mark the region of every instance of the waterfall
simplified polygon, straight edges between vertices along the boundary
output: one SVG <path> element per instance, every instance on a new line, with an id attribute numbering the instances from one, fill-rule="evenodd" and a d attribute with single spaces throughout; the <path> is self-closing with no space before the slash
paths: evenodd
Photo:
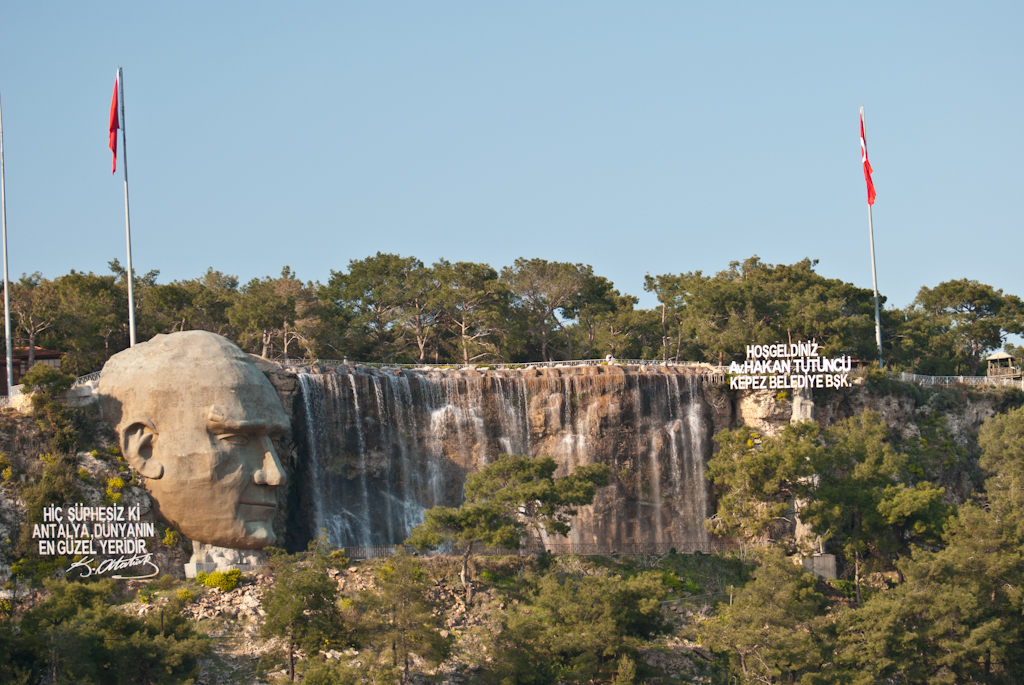
<path id="1" fill-rule="evenodd" d="M 299 375 L 302 413 L 295 431 L 306 441 L 299 456 L 307 482 L 298 495 L 312 536 L 324 527 L 336 546 L 398 544 L 432 506 L 459 506 L 465 477 L 485 466 L 500 453 L 551 456 L 558 464 L 559 477 L 584 464 L 606 463 L 613 469 L 612 486 L 600 491 L 593 505 L 582 509 L 572 523 L 571 542 L 611 545 L 644 542 L 667 543 L 682 549 L 706 549 L 709 538 L 702 525 L 710 500 L 703 469 L 711 450 L 711 420 L 700 377 L 669 372 L 613 372 L 609 368 L 483 371 L 379 369 L 356 366 Z"/>

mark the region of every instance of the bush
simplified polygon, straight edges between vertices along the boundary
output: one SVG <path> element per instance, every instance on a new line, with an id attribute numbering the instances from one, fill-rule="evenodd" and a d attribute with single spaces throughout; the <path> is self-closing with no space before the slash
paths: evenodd
<path id="1" fill-rule="evenodd" d="M 503 621 L 505 627 L 495 635 L 495 659 L 492 666 L 496 679 L 508 682 L 537 683 L 559 681 L 575 683 L 608 682 L 614 672 L 622 670 L 623 679 L 633 677 L 620 656 L 634 656 L 642 640 L 650 639 L 670 628 L 661 611 L 661 601 L 666 596 L 662 573 L 646 572 L 627 578 L 606 576 L 558 577 L 552 574 L 523 578 L 520 603 L 510 606 Z"/>
<path id="2" fill-rule="evenodd" d="M 662 575 L 662 582 L 665 587 L 678 592 L 683 588 L 683 585 L 679 578 L 672 571 L 664 571 Z"/>
<path id="3" fill-rule="evenodd" d="M 634 661 L 624 654 L 620 658 L 617 664 L 617 674 L 612 685 L 630 685 L 636 682 L 636 666 Z"/>
<path id="4" fill-rule="evenodd" d="M 191 603 L 194 599 L 194 595 L 191 591 L 186 588 L 181 588 L 176 594 L 177 599 L 184 604 Z"/>
<path id="5" fill-rule="evenodd" d="M 56 581 L 47 581 L 48 597 L 25 612 L 6 637 L 0 660 L 33 672 L 32 682 L 63 683 L 150 683 L 154 685 L 167 685 L 191 682 L 199 675 L 200 665 L 209 652 L 209 640 L 168 604 L 165 612 L 152 612 L 146 617 L 131 616 L 114 606 L 117 594 L 116 581 L 106 579 L 87 583 Z M 12 682 L 12 678 L 0 668 L 0 682 Z"/>
<path id="6" fill-rule="evenodd" d="M 75 381 L 75 376 L 64 373 L 52 367 L 42 363 L 36 363 L 21 380 L 28 392 L 37 393 L 51 399 L 71 388 Z"/>
<path id="7" fill-rule="evenodd" d="M 120 499 L 122 495 L 121 491 L 125 486 L 124 480 L 119 477 L 115 477 L 108 480 L 105 496 L 106 503 L 112 505 L 117 503 Z"/>
<path id="8" fill-rule="evenodd" d="M 166 574 L 153 583 L 154 586 L 161 590 L 169 590 L 176 584 L 176 580 L 172 575 Z"/>
<path id="9" fill-rule="evenodd" d="M 216 571 L 212 573 L 199 572 L 195 579 L 202 584 L 212 588 L 217 588 L 224 592 L 228 592 L 234 589 L 238 584 L 241 577 L 241 571 L 237 569 L 233 569 L 228 571 Z"/>
<path id="10" fill-rule="evenodd" d="M 162 544 L 168 547 L 173 547 L 177 542 L 178 537 L 176 532 L 172 529 L 168 527 L 162 540 Z"/>

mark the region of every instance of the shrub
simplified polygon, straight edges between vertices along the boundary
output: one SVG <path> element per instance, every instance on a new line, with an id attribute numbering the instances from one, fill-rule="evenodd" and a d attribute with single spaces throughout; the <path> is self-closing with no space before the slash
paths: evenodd
<path id="1" fill-rule="evenodd" d="M 52 398 L 71 388 L 75 380 L 74 375 L 64 373 L 48 365 L 36 363 L 22 379 L 26 390 Z"/>
<path id="2" fill-rule="evenodd" d="M 191 591 L 186 588 L 181 588 L 176 594 L 177 599 L 183 603 L 187 604 L 194 600 L 194 595 Z"/>
<path id="3" fill-rule="evenodd" d="M 237 569 L 233 569 L 228 571 L 216 571 L 212 573 L 199 572 L 195 579 L 202 584 L 212 588 L 217 588 L 224 592 L 228 592 L 232 590 L 237 586 L 241 576 L 241 571 Z"/>
<path id="4" fill-rule="evenodd" d="M 105 500 L 108 504 L 116 504 L 120 499 L 122 495 L 121 491 L 125 486 L 124 480 L 119 477 L 115 477 L 108 480 L 106 489 Z"/>
<path id="5" fill-rule="evenodd" d="M 177 533 L 172 529 L 168 527 L 162 540 L 162 544 L 168 547 L 173 547 L 177 542 Z"/>
<path id="6" fill-rule="evenodd" d="M 635 662 L 626 655 L 624 653 L 620 658 L 617 664 L 617 674 L 612 685 L 630 685 L 636 682 L 636 667 Z"/>
<path id="7" fill-rule="evenodd" d="M 27 682 L 39 682 L 41 678 L 49 682 L 74 683 L 148 683 L 159 684 L 195 682 L 203 660 L 209 652 L 209 640 L 189 620 L 170 609 L 145 616 L 132 616 L 113 605 L 117 600 L 116 580 L 106 579 L 88 583 L 53 581 L 47 583 L 48 597 L 28 610 L 11 630 L 5 628 L 4 648 L 0 655 L 0 682 Z M 12 671 L 3 668 L 12 662 L 19 667 L 26 666 L 25 677 L 10 678 Z"/>
<path id="8" fill-rule="evenodd" d="M 78 468 L 78 478 L 84 482 L 88 482 L 90 475 L 88 469 L 84 467 Z"/>
<path id="9" fill-rule="evenodd" d="M 673 571 L 664 571 L 662 575 L 662 582 L 664 586 L 672 590 L 677 591 L 682 590 L 683 584 Z"/>
<path id="10" fill-rule="evenodd" d="M 164 575 L 152 584 L 160 590 L 167 590 L 171 589 L 174 585 L 176 581 L 174 577 L 168 574 Z"/>

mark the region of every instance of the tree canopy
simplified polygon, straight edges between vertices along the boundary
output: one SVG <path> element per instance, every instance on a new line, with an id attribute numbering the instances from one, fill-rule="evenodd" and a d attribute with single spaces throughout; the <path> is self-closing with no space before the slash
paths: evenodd
<path id="1" fill-rule="evenodd" d="M 473 590 L 468 563 L 473 544 L 479 543 L 490 548 L 519 549 L 529 534 L 567 535 L 570 531 L 570 521 L 580 507 L 591 504 L 598 488 L 608 486 L 611 468 L 604 464 L 583 465 L 568 475 L 555 478 L 557 464 L 549 457 L 530 458 L 524 455 L 500 454 L 495 460 L 476 473 L 468 476 L 464 488 L 464 502 L 457 508 L 439 506 L 425 511 L 423 523 L 412 531 L 408 543 L 421 549 L 436 548 L 446 543 L 458 545 L 464 550 L 461 577 L 466 590 L 466 605 L 472 602 Z"/>
<path id="2" fill-rule="evenodd" d="M 430 266 L 413 256 L 379 253 L 331 271 L 326 283 L 303 281 L 286 265 L 279 276 L 252 279 L 246 283 L 211 268 L 197 278 L 160 284 L 158 270 L 135 276 L 137 339 L 182 330 L 208 330 L 227 336 L 248 351 L 269 358 L 315 358 L 410 363 L 482 363 L 614 357 L 727 363 L 744 358 L 746 345 L 815 339 L 825 354 L 869 361 L 876 359 L 872 290 L 816 273 L 816 262 L 808 258 L 792 264 L 769 264 L 754 256 L 709 276 L 699 271 L 646 276 L 644 287 L 659 303 L 649 310 L 587 264 L 521 258 L 499 270 L 485 263 L 439 260 Z M 902 309 L 882 309 L 883 354 L 889 368 L 929 374 L 953 375 L 981 373 L 984 356 L 1006 343 L 1007 336 L 1024 330 L 1024 306 L 1019 298 L 974 280 L 962 279 L 922 288 L 914 302 Z M 126 270 L 114 259 L 108 275 L 73 272 L 51 280 L 36 272 L 11 284 L 15 345 L 49 347 L 65 352 L 65 370 L 79 375 L 98 370 L 108 357 L 128 346 Z"/>
<path id="3" fill-rule="evenodd" d="M 787 524 L 794 501 L 800 501 L 799 516 L 818 535 L 835 540 L 855 568 L 859 594 L 859 566 L 868 555 L 887 566 L 908 553 L 912 545 L 938 542 L 951 509 L 943 503 L 944 490 L 925 479 L 913 451 L 897 449 L 890 437 L 888 428 L 878 413 L 868 410 L 823 430 L 813 421 L 787 425 L 776 437 L 757 437 L 746 427 L 721 432 L 714 437 L 721 448 L 708 464 L 708 476 L 720 498 L 719 513 L 706 524 L 714 531 L 751 538 L 772 537 L 773 528 Z"/>

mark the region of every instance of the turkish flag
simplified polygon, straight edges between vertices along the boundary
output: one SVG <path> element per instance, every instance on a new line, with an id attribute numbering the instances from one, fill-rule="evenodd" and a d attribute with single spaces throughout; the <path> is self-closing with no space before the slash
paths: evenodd
<path id="1" fill-rule="evenodd" d="M 119 117 L 117 109 L 118 103 L 118 81 L 115 77 L 115 83 L 110 110 L 109 129 L 109 148 L 113 154 L 112 169 L 112 174 L 116 172 L 117 144 L 117 131 L 120 127 L 119 122 Z"/>
<path id="2" fill-rule="evenodd" d="M 874 204 L 876 196 L 876 192 L 873 183 L 871 175 L 873 171 L 868 159 L 866 144 L 864 125 L 864 115 L 863 108 L 861 108 L 860 119 L 860 140 L 862 155 L 862 161 L 864 174 L 867 186 L 867 196 L 869 206 Z"/>

